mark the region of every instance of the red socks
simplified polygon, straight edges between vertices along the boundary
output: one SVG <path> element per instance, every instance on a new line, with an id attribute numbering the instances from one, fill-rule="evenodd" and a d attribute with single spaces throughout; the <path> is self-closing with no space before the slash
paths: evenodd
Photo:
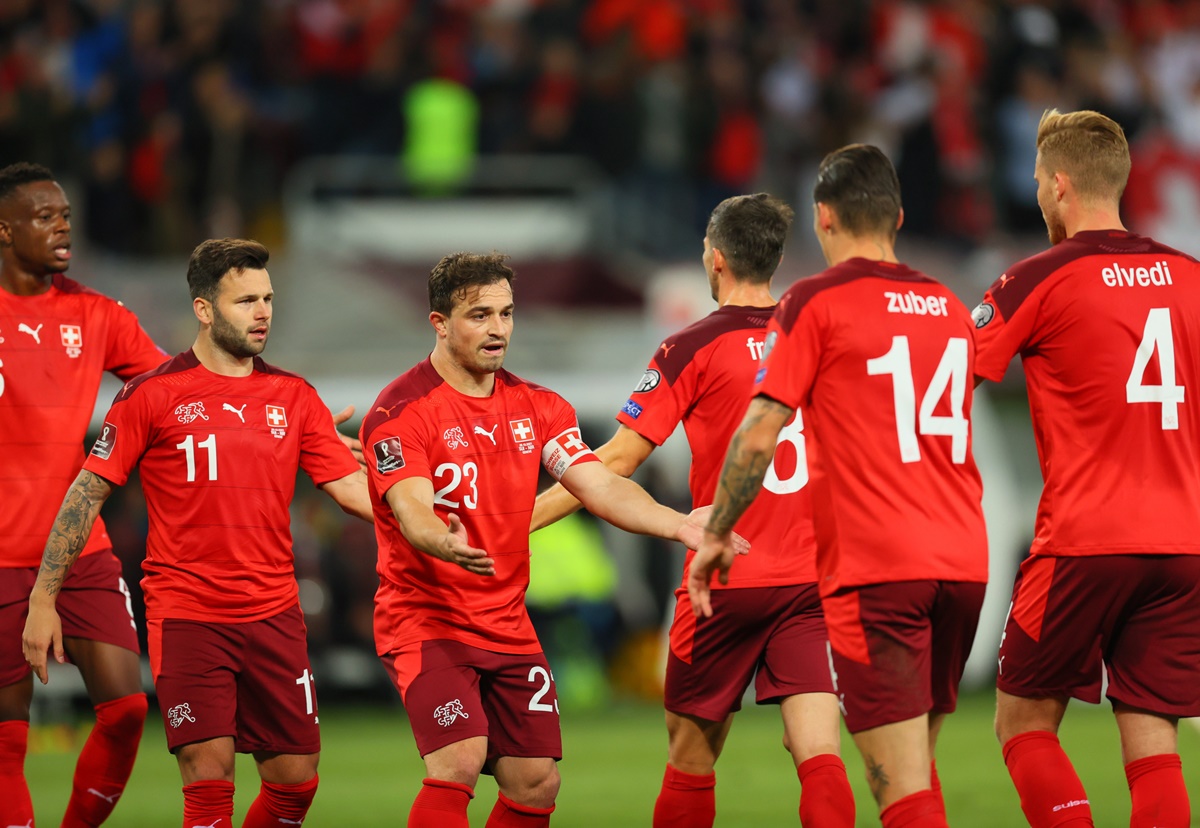
<path id="1" fill-rule="evenodd" d="M 78 758 L 74 775 L 72 794 L 62 822 L 62 828 L 90 828 L 101 825 L 110 815 L 130 776 L 142 734 L 148 705 L 145 693 L 138 693 L 96 705 L 96 722 Z"/>
<path id="2" fill-rule="evenodd" d="M 281 825 L 298 824 L 302 822 L 312 803 L 319 783 L 319 777 L 315 776 L 306 782 L 294 784 L 278 784 L 262 781 L 258 796 L 252 804 L 242 824 L 242 828 L 277 828 Z"/>
<path id="3" fill-rule="evenodd" d="M 234 783 L 221 780 L 204 780 L 183 786 L 184 808 L 183 828 L 232 828 Z"/>
<path id="4" fill-rule="evenodd" d="M 667 764 L 661 790 L 655 804 L 653 816 L 653 828 L 712 828 L 715 818 L 715 772 L 704 775 L 694 775 L 685 773 Z"/>
<path id="5" fill-rule="evenodd" d="M 854 828 L 856 812 L 853 795 L 842 760 L 835 754 L 821 754 L 802 762 L 796 770 L 802 787 L 799 808 L 800 821 L 803 828 Z"/>
<path id="6" fill-rule="evenodd" d="M 1090 828 L 1094 825 L 1086 793 L 1081 782 L 1055 734 L 1045 731 L 1030 731 L 1011 738 L 1003 747 L 1004 760 L 1020 797 L 1022 809 L 1032 828 Z"/>
<path id="7" fill-rule="evenodd" d="M 506 797 L 502 792 L 498 792 L 498 799 L 484 828 L 547 828 L 550 824 L 550 815 L 555 809 L 554 804 L 547 808 L 540 808 L 519 804 Z"/>
<path id="8" fill-rule="evenodd" d="M 29 725 L 27 721 L 0 721 L 0 823 L 7 825 L 31 825 L 34 816 L 31 800 L 23 769 L 27 749 Z"/>
<path id="9" fill-rule="evenodd" d="M 907 796 L 893 803 L 881 812 L 881 820 L 883 828 L 948 828 L 938 795 L 931 790 L 924 790 Z"/>
<path id="10" fill-rule="evenodd" d="M 1187 828 L 1191 823 L 1190 805 L 1181 767 L 1181 757 L 1177 754 L 1165 754 L 1148 757 L 1130 762 L 1125 768 L 1132 799 L 1131 828 Z"/>
<path id="11" fill-rule="evenodd" d="M 407 824 L 407 828 L 468 828 L 467 806 L 474 795 L 473 789 L 464 784 L 430 778 L 424 778 L 422 788 L 417 796 L 410 811 Z"/>

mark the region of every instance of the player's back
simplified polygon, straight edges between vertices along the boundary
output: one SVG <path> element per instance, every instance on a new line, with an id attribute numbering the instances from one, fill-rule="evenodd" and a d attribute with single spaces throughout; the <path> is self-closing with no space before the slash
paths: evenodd
<path id="1" fill-rule="evenodd" d="M 1195 259 L 1141 236 L 1120 231 L 1082 232 L 1005 272 L 977 310 L 979 359 L 976 374 L 998 380 L 1015 352 L 1022 355 L 1045 486 L 1040 507 L 1033 551 L 1059 555 L 1156 552 L 1200 554 L 1200 404 L 1200 268 Z"/>
<path id="2" fill-rule="evenodd" d="M 803 408 L 819 451 L 810 463 L 821 589 L 824 595 L 840 587 L 918 579 L 986 581 L 986 536 L 981 507 L 982 487 L 970 446 L 972 323 L 968 311 L 950 291 L 932 278 L 902 265 L 853 259 L 798 283 L 785 294 L 774 318 L 756 392 Z"/>

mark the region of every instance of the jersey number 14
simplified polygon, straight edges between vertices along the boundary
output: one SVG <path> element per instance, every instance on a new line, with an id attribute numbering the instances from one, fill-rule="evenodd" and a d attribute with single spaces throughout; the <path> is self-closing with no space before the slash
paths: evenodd
<path id="1" fill-rule="evenodd" d="M 949 338 L 939 363 L 922 398 L 918 412 L 908 336 L 893 336 L 890 350 L 882 356 L 867 361 L 868 375 L 891 375 L 892 379 L 897 434 L 902 463 L 920 462 L 921 454 L 917 435 L 951 436 L 951 459 L 954 464 L 965 463 L 970 425 L 964 414 L 964 406 L 968 369 L 968 344 L 966 338 L 956 337 Z M 950 415 L 935 415 L 934 410 L 948 388 L 950 398 Z"/>

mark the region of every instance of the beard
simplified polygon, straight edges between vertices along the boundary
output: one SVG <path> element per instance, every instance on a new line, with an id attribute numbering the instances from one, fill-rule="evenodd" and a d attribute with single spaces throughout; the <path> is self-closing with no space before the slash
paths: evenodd
<path id="1" fill-rule="evenodd" d="M 1065 226 L 1061 219 L 1055 214 L 1043 211 L 1043 216 L 1047 229 L 1049 240 L 1052 246 L 1058 244 L 1066 239 L 1066 231 Z"/>
<path id="2" fill-rule="evenodd" d="M 250 358 L 261 354 L 266 344 L 266 338 L 260 342 L 250 341 L 246 333 L 237 329 L 234 325 L 221 315 L 214 303 L 213 310 L 214 318 L 211 333 L 214 344 L 233 357 L 240 359 Z"/>

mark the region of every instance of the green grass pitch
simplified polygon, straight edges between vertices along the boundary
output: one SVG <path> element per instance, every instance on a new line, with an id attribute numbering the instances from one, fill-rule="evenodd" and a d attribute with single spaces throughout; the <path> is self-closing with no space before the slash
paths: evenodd
<path id="1" fill-rule="evenodd" d="M 553 822 L 560 828 L 589 828 L 593 826 L 648 826 L 665 761 L 665 735 L 660 708 L 646 704 L 621 704 L 601 711 L 563 713 L 564 760 L 559 766 L 564 781 Z M 399 707 L 327 707 L 321 710 L 324 748 L 321 763 L 321 786 L 305 825 L 366 827 L 403 825 L 424 772 L 403 714 Z M 749 707 L 739 714 L 718 768 L 717 827 L 797 825 L 798 783 L 781 743 L 777 709 Z M 975 828 L 1014 828 L 1025 824 L 991 729 L 992 701 L 989 694 L 970 694 L 944 728 L 939 749 L 939 764 L 950 824 Z M 1123 828 L 1129 821 L 1129 802 L 1114 725 L 1108 706 L 1094 707 L 1072 703 L 1061 736 L 1087 788 L 1098 828 Z M 165 749 L 161 722 L 152 711 L 132 779 L 108 826 L 178 826 L 182 815 L 180 784 L 175 762 Z M 26 768 L 40 826 L 58 825 L 69 791 L 76 750 L 31 751 Z M 863 779 L 862 763 L 847 736 L 842 746 L 858 804 L 858 826 L 878 826 L 875 807 Z M 1181 747 L 1193 802 L 1200 800 L 1200 774 L 1195 763 L 1200 754 L 1200 734 L 1185 724 L 1181 729 Z M 257 777 L 250 757 L 239 757 L 236 819 L 240 819 L 258 790 Z M 495 784 L 484 777 L 470 810 L 472 826 L 483 826 L 494 801 Z"/>

